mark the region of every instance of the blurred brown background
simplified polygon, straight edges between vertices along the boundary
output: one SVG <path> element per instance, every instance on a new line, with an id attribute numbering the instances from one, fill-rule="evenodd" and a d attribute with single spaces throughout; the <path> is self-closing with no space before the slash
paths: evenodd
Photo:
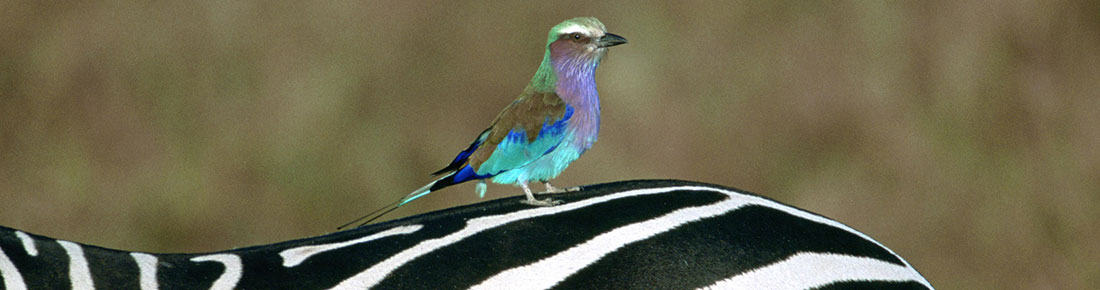
<path id="1" fill-rule="evenodd" d="M 0 12 L 0 224 L 40 234 L 114 248 L 164 252 L 212 251 L 317 235 L 429 182 L 428 173 L 444 166 L 525 86 L 540 61 L 549 27 L 574 16 L 595 16 L 631 43 L 613 48 L 597 74 L 604 109 L 601 141 L 555 182 L 562 186 L 647 178 L 674 178 L 717 183 L 751 191 L 837 219 L 871 235 L 904 256 L 941 289 L 1100 289 L 1100 36 L 1100 5 L 1095 1 L 891 1 L 821 2 L 787 1 L 593 4 L 588 1 L 320 3 L 255 4 L 237 1 L 102 1 L 62 4 L 50 1 L 3 1 Z M 478 201 L 470 183 L 425 197 L 390 215 L 389 219 Z M 519 194 L 516 188 L 490 184 L 489 199 Z"/>

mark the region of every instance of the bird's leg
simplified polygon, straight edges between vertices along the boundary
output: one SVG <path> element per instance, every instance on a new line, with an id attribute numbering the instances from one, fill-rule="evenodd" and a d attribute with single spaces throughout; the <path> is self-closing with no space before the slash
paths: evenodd
<path id="1" fill-rule="evenodd" d="M 524 191 L 524 192 L 528 200 L 520 201 L 523 203 L 536 206 L 553 206 L 561 203 L 561 200 L 553 200 L 548 198 L 543 200 L 535 199 L 534 195 L 530 189 L 526 182 L 519 182 L 520 185 Z"/>
<path id="2" fill-rule="evenodd" d="M 524 191 L 528 201 L 534 201 L 537 199 L 535 199 L 533 194 L 526 182 L 521 182 L 520 185 L 523 190 Z"/>
<path id="3" fill-rule="evenodd" d="M 571 191 L 570 189 L 566 188 L 565 189 L 552 186 L 548 181 L 544 181 L 542 182 L 547 190 L 543 193 L 561 193 Z"/>
<path id="4" fill-rule="evenodd" d="M 553 186 L 547 181 L 542 181 L 542 182 L 546 187 L 546 193 L 559 193 L 570 192 L 579 191 L 581 187 L 579 186 L 570 187 L 562 188 L 558 188 Z"/>

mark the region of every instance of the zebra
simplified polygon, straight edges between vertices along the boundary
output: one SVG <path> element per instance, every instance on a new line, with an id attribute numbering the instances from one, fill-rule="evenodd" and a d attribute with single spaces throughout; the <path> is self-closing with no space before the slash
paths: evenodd
<path id="1" fill-rule="evenodd" d="M 935 289 L 915 268 L 898 255 L 870 237 L 840 222 L 745 191 L 711 184 L 673 180 L 634 180 L 584 186 L 552 196 L 565 202 L 554 207 L 534 207 L 520 203 L 522 196 L 493 200 L 307 238 L 208 253 L 149 253 L 115 250 L 41 236 L 0 226 L 0 278 L 5 289 L 506 289 Z"/>

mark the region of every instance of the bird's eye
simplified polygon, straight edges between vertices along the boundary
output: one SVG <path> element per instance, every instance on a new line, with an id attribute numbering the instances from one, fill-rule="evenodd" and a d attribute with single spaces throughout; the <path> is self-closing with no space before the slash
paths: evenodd
<path id="1" fill-rule="evenodd" d="M 582 37 L 583 36 L 579 33 L 573 33 L 572 36 L 572 38 L 576 40 L 580 40 Z"/>

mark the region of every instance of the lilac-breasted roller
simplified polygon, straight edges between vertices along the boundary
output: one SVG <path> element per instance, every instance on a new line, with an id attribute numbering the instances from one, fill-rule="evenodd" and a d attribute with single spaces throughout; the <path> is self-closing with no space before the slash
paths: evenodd
<path id="1" fill-rule="evenodd" d="M 548 183 L 594 144 L 597 138 L 600 120 L 600 106 L 593 73 L 610 46 L 627 43 L 623 37 L 606 32 L 605 26 L 596 18 L 581 17 L 567 20 L 553 27 L 550 31 L 543 59 L 533 78 L 520 95 L 501 112 L 487 129 L 482 133 L 446 167 L 432 174 L 441 177 L 409 194 L 396 203 L 398 207 L 418 198 L 448 186 L 473 180 L 479 180 L 477 191 L 482 197 L 485 191 L 484 180 L 491 179 L 494 183 L 519 185 L 527 196 L 526 203 L 541 206 L 556 205 L 558 201 L 536 199 L 528 186 L 531 181 L 543 182 L 549 192 L 561 192 Z"/>

